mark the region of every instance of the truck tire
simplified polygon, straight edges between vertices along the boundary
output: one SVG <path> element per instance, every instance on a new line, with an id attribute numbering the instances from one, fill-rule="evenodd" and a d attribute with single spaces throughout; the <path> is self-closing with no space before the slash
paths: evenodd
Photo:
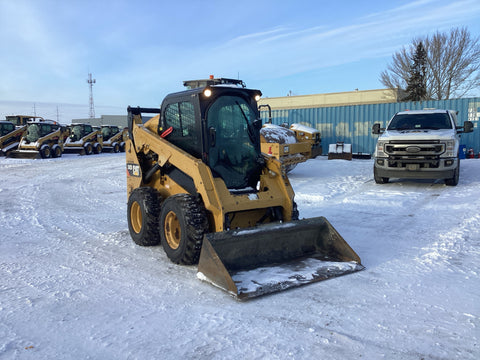
<path id="1" fill-rule="evenodd" d="M 148 187 L 141 187 L 132 191 L 127 204 L 127 215 L 129 231 L 133 240 L 137 245 L 144 246 L 151 246 L 158 245 L 160 242 L 158 231 L 158 223 L 160 198 L 158 193 L 155 189 Z"/>
<path id="2" fill-rule="evenodd" d="M 119 153 L 120 151 L 120 145 L 117 143 L 113 143 L 112 148 L 113 152 L 115 153 Z"/>
<path id="3" fill-rule="evenodd" d="M 453 177 L 449 179 L 445 179 L 445 184 L 448 186 L 455 186 L 458 184 L 459 180 L 460 164 L 460 160 L 457 161 L 458 165 L 454 172 L 454 176 Z"/>
<path id="4" fill-rule="evenodd" d="M 384 184 L 389 182 L 389 178 L 387 177 L 380 177 L 377 173 L 377 171 L 375 167 L 374 168 L 374 179 L 377 184 Z"/>
<path id="5" fill-rule="evenodd" d="M 205 208 L 193 196 L 186 194 L 177 194 L 167 198 L 163 203 L 160 211 L 159 228 L 161 243 L 169 259 L 176 264 L 190 265 L 198 263 L 204 234 L 208 229 L 208 223 Z"/>

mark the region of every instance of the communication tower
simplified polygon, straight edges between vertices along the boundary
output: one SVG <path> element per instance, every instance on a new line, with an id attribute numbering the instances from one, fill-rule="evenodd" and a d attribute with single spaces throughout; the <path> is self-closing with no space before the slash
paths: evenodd
<path id="1" fill-rule="evenodd" d="M 90 90 L 89 103 L 90 108 L 89 113 L 89 118 L 91 119 L 95 118 L 95 113 L 93 95 L 93 84 L 97 83 L 95 79 L 92 79 L 92 74 L 90 73 L 89 72 L 87 82 L 89 85 Z"/>

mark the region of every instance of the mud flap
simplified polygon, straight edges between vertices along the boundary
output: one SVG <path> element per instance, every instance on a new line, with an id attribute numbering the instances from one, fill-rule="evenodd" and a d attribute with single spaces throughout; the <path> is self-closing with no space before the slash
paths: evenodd
<path id="1" fill-rule="evenodd" d="M 324 217 L 318 217 L 280 224 L 268 224 L 253 228 L 206 234 L 204 238 L 198 268 L 198 278 L 211 283 L 230 293 L 238 299 L 246 299 L 347 274 L 364 269 L 358 256 Z"/>

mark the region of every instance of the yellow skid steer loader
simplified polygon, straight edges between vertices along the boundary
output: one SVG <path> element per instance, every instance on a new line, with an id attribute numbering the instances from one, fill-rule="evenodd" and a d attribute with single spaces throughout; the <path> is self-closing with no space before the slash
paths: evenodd
<path id="1" fill-rule="evenodd" d="M 138 245 L 147 246 L 161 244 L 170 260 L 178 264 L 192 265 L 198 263 L 198 277 L 223 289 L 239 299 L 245 299 L 361 270 L 363 266 L 358 256 L 324 217 L 300 220 L 291 185 L 278 160 L 260 151 L 260 130 L 262 126 L 257 106 L 261 92 L 230 83 L 224 79 L 210 79 L 191 89 L 168 95 L 159 109 L 128 107 L 128 138 L 126 142 L 126 157 L 128 201 L 128 225 L 131 236 Z"/>
<path id="2" fill-rule="evenodd" d="M 63 153 L 63 147 L 65 139 L 68 135 L 68 131 L 66 127 L 53 120 L 35 119 L 35 121 L 31 121 L 27 123 L 26 130 L 21 139 L 17 150 L 10 152 L 8 156 L 15 158 L 39 159 L 54 158 L 61 157 Z"/>

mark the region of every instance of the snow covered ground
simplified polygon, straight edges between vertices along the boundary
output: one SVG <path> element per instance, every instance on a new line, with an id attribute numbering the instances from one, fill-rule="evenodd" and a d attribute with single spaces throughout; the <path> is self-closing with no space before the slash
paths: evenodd
<path id="1" fill-rule="evenodd" d="M 196 278 L 196 268 L 171 264 L 160 247 L 146 248 L 136 246 L 129 237 L 126 219 L 126 182 L 124 154 L 102 154 L 89 156 L 66 155 L 60 159 L 44 160 L 0 159 L 0 359 L 411 359 L 480 359 L 480 353 L 480 159 L 463 160 L 459 186 L 447 187 L 440 181 L 414 180 L 378 185 L 373 182 L 372 160 L 353 161 L 317 159 L 298 165 L 290 175 L 301 217 L 325 216 L 359 255 L 367 269 L 363 271 L 240 303 L 220 290 Z"/>

